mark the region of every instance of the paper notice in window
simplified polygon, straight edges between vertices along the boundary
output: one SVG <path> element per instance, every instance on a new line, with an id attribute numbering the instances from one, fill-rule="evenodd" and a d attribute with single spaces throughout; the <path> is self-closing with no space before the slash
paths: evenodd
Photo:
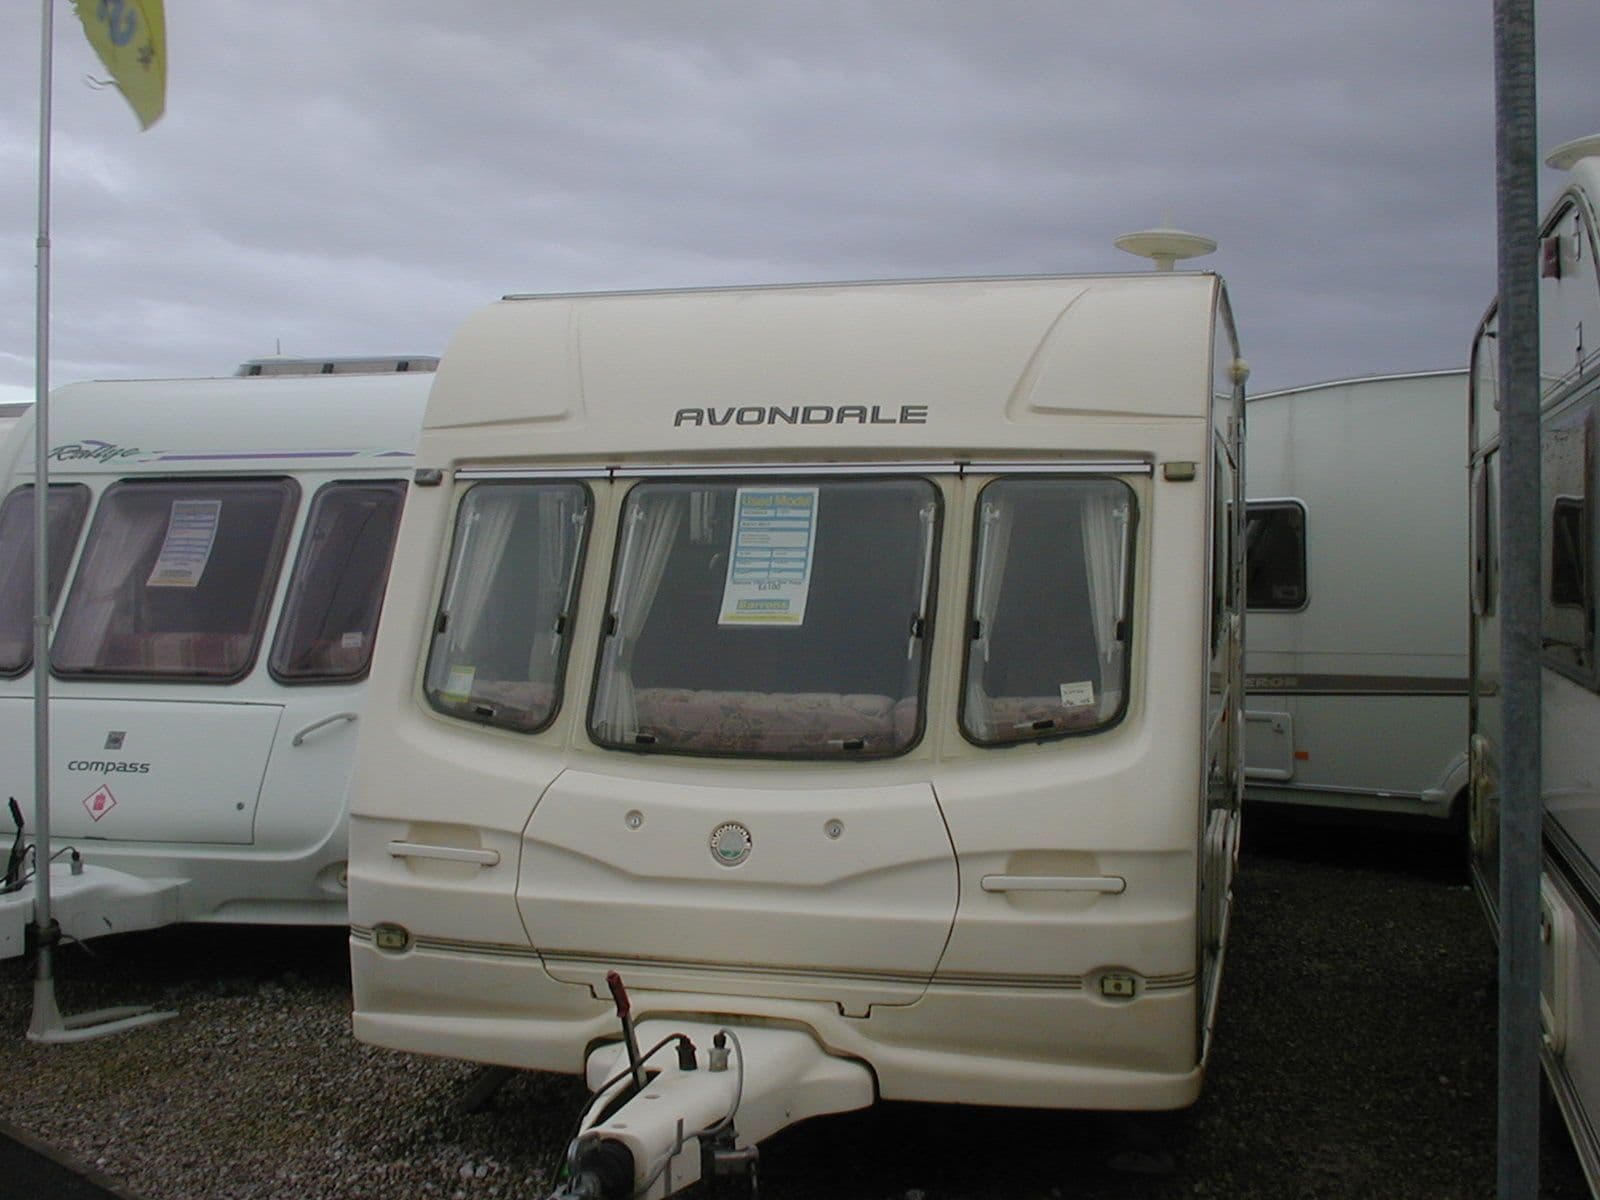
<path id="1" fill-rule="evenodd" d="M 441 690 L 441 696 L 446 702 L 465 704 L 470 699 L 475 676 L 475 666 L 455 666 L 450 669 L 444 686 Z"/>
<path id="2" fill-rule="evenodd" d="M 147 582 L 148 587 L 195 587 L 199 584 L 212 552 L 220 517 L 221 500 L 179 500 L 172 503 L 165 539 Z"/>
<path id="3" fill-rule="evenodd" d="M 1060 684 L 1060 695 L 1062 706 L 1069 707 L 1091 706 L 1095 704 L 1094 686 L 1091 681 L 1076 682 Z"/>
<path id="4" fill-rule="evenodd" d="M 739 488 L 736 494 L 734 524 L 718 624 L 798 626 L 804 622 L 817 528 L 818 488 Z"/>

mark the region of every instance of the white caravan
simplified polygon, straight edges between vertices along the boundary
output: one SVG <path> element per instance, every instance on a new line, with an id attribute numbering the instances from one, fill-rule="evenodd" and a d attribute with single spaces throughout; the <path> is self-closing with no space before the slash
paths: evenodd
<path id="1" fill-rule="evenodd" d="M 55 609 L 50 710 L 52 910 L 65 935 L 80 938 L 180 922 L 345 923 L 345 799 L 381 596 L 435 358 L 406 360 L 262 360 L 240 368 L 249 377 L 81 383 L 51 392 L 49 424 L 51 595 Z M 22 845 L 34 823 L 33 532 L 34 423 L 30 412 L 0 446 L 0 746 L 0 830 Z M 0 956 L 21 953 L 34 898 L 28 876 L 47 856 L 40 847 L 31 857 L 14 854 L 0 898 Z M 19 838 L 5 806 L 14 797 L 25 827 Z"/>
<path id="2" fill-rule="evenodd" d="M 418 473 L 402 526 L 352 798 L 351 897 L 355 1035 L 386 1047 L 587 1076 L 598 1094 L 571 1149 L 572 1188 L 657 1196 L 748 1161 L 755 1142 L 791 1121 L 884 1099 L 1153 1110 L 1193 1102 L 1206 1060 L 1236 851 L 1242 699 L 1239 462 L 1244 374 L 1221 281 L 1210 273 L 857 284 L 509 298 L 472 316 L 447 347 L 419 442 Z M 623 1027 L 677 1055 L 623 1054 Z"/>
<path id="3" fill-rule="evenodd" d="M 1596 265 L 1600 191 L 1600 136 L 1561 146 L 1547 163 L 1571 174 L 1542 225 L 1539 299 L 1541 372 L 1541 679 L 1543 843 L 1541 893 L 1543 1066 L 1596 1196 L 1600 1196 L 1600 667 L 1596 661 L 1600 584 L 1600 392 L 1600 277 Z M 1499 840 L 1498 767 L 1501 731 L 1498 494 L 1500 485 L 1497 314 L 1492 306 L 1474 341 L 1471 378 L 1471 721 L 1472 795 L 1470 825 L 1474 879 L 1492 920 L 1497 913 Z"/>
<path id="4" fill-rule="evenodd" d="M 0 444 L 2 444 L 11 429 L 25 412 L 32 406 L 27 403 L 8 403 L 0 403 Z"/>
<path id="5" fill-rule="evenodd" d="M 1467 775 L 1467 605 L 1462 582 L 1466 540 L 1466 372 L 1454 370 L 1349 380 L 1251 396 L 1248 403 L 1247 508 L 1246 799 L 1464 822 Z"/>

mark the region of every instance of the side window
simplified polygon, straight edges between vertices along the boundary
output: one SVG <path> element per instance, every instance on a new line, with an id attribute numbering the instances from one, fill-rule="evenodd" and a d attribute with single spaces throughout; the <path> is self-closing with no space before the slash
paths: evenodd
<path id="1" fill-rule="evenodd" d="M 1233 553 L 1236 544 L 1232 536 L 1234 481 L 1234 467 L 1220 439 L 1216 439 L 1213 451 L 1211 633 L 1210 646 L 1213 656 L 1218 652 L 1226 625 L 1226 615 L 1235 609 L 1237 600 Z"/>
<path id="2" fill-rule="evenodd" d="M 1307 604 L 1306 513 L 1302 503 L 1292 500 L 1251 501 L 1247 504 L 1246 545 L 1247 608 L 1254 611 L 1290 611 L 1302 609 Z"/>
<path id="3" fill-rule="evenodd" d="M 244 676 L 255 660 L 299 492 L 292 479 L 277 478 L 252 480 L 122 481 L 103 494 L 52 645 L 52 669 L 64 676 L 128 676 L 225 682 Z"/>
<path id="4" fill-rule="evenodd" d="M 324 682 L 356 680 L 368 672 L 405 491 L 401 480 L 366 483 L 334 483 L 323 488 L 314 499 L 302 539 L 270 662 L 272 675 L 284 682 Z"/>
<path id="5" fill-rule="evenodd" d="M 995 480 L 984 487 L 978 501 L 961 726 L 966 738 L 983 746 L 1097 729 L 1117 721 L 1127 701 L 1130 634 L 1129 612 L 1136 498 L 1126 484 L 1112 479 L 1015 479 Z"/>
<path id="6" fill-rule="evenodd" d="M 0 507 L 0 675 L 18 675 L 31 668 L 33 647 L 35 523 L 34 488 L 30 484 L 13 490 Z M 51 484 L 49 490 L 47 535 L 50 557 L 48 601 L 53 611 L 58 601 L 68 567 L 89 507 L 89 489 L 81 484 Z"/>
<path id="7" fill-rule="evenodd" d="M 429 654 L 425 685 L 427 699 L 438 712 L 521 731 L 538 731 L 556 715 L 574 611 L 576 583 L 591 507 L 589 492 L 582 484 L 559 482 L 478 483 L 466 493 L 458 510 L 451 564 Z"/>
<path id="8" fill-rule="evenodd" d="M 1547 664 L 1565 673 L 1587 678 L 1594 674 L 1594 569 L 1592 517 L 1588 482 L 1595 470 L 1593 447 L 1595 428 L 1593 404 L 1554 418 L 1543 431 L 1541 462 L 1543 499 L 1541 540 L 1542 564 L 1541 640 Z"/>
<path id="9" fill-rule="evenodd" d="M 1473 565 L 1472 588 L 1473 612 L 1480 617 L 1492 616 L 1495 611 L 1498 586 L 1498 457 L 1491 452 L 1473 467 L 1471 505 L 1471 540 Z"/>

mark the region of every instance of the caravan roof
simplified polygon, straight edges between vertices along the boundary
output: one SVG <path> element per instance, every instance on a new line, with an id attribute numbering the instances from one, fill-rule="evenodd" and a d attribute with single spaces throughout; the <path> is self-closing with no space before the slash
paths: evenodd
<path id="1" fill-rule="evenodd" d="M 430 466 L 429 432 L 450 429 L 453 456 L 489 462 L 507 455 L 506 427 L 538 424 L 541 458 L 682 460 L 804 444 L 810 454 L 845 459 L 869 453 L 887 440 L 863 435 L 865 426 L 882 426 L 899 454 L 911 447 L 946 453 L 1017 448 L 1017 424 L 1068 416 L 1132 418 L 1191 415 L 1207 411 L 1206 377 L 1194 368 L 1211 357 L 1219 281 L 1213 274 L 1049 277 L 816 285 L 508 298 L 469 317 L 447 348 L 424 424 L 418 463 Z M 806 425 L 804 438 L 776 437 L 775 426 Z"/>
<path id="2" fill-rule="evenodd" d="M 98 381 L 69 384 L 52 391 L 50 398 L 51 475 L 119 475 L 205 470 L 292 470 L 321 462 L 331 466 L 340 461 L 371 465 L 374 458 L 409 454 L 416 438 L 417 405 L 433 376 L 396 374 Z M 18 434 L 5 447 L 12 461 L 0 463 L 0 477 L 32 478 L 34 466 L 32 405 L 20 417 Z"/>

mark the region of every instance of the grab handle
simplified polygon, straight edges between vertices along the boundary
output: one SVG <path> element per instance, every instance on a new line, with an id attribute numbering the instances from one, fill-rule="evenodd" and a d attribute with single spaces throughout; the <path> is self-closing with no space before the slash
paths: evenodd
<path id="1" fill-rule="evenodd" d="M 482 866 L 494 866 L 500 862 L 501 856 L 497 850 L 446 846 L 398 841 L 391 841 L 388 845 L 388 851 L 391 856 L 399 858 L 411 857 L 433 859 L 443 861 L 470 863 Z"/>
<path id="2" fill-rule="evenodd" d="M 1126 879 L 1115 876 L 997 875 L 986 875 L 981 878 L 982 889 L 986 892 L 1082 892 L 1110 894 L 1121 894 L 1126 888 Z"/>
<path id="3" fill-rule="evenodd" d="M 333 714 L 319 719 L 306 726 L 293 735 L 291 745 L 298 747 L 313 733 L 323 728 L 336 723 L 345 721 L 354 722 L 358 720 L 359 714 L 353 711 L 346 711 Z"/>

